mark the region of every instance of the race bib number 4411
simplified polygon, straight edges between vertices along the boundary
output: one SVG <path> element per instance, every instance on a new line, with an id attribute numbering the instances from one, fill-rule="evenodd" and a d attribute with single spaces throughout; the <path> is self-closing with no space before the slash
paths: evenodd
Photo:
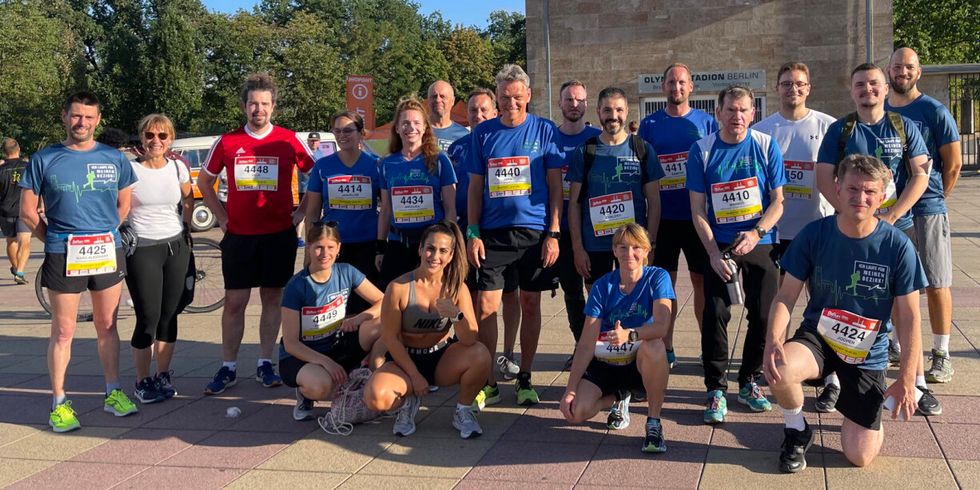
<path id="1" fill-rule="evenodd" d="M 278 157 L 252 156 L 235 157 L 234 175 L 237 191 L 276 191 L 278 187 Z"/>
<path id="2" fill-rule="evenodd" d="M 711 185 L 711 196 L 715 219 L 718 224 L 736 223 L 762 217 L 763 212 L 761 194 L 756 176 L 749 178 L 714 184 Z"/>
<path id="3" fill-rule="evenodd" d="M 665 175 L 660 181 L 660 190 L 677 190 L 686 188 L 686 167 L 688 156 L 688 152 L 680 152 L 678 153 L 658 155 L 659 162 L 665 174 Z"/>
<path id="4" fill-rule="evenodd" d="M 512 157 L 489 158 L 487 174 L 490 198 L 527 196 L 531 194 L 531 177 L 529 156 L 516 156 Z"/>

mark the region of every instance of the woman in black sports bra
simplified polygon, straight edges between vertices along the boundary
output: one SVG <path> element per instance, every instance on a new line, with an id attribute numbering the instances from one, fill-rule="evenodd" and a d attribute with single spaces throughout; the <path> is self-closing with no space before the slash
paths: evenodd
<path id="1" fill-rule="evenodd" d="M 477 338 L 477 327 L 470 294 L 464 283 L 468 268 L 462 235 L 456 223 L 442 221 L 429 227 L 423 232 L 419 249 L 421 263 L 416 269 L 399 277 L 388 285 L 381 308 L 382 340 L 388 349 L 387 362 L 371 376 L 364 393 L 364 401 L 371 410 L 386 411 L 398 408 L 393 430 L 396 435 L 407 436 L 415 432 L 415 418 L 420 405 L 420 397 L 428 392 L 429 385 L 442 386 L 460 385 L 458 401 L 452 423 L 464 439 L 476 437 L 483 433 L 471 409 L 472 403 L 489 374 L 490 354 Z"/>

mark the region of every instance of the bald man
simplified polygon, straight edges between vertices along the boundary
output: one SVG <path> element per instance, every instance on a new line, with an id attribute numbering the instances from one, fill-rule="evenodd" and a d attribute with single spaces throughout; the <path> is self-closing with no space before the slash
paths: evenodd
<path id="1" fill-rule="evenodd" d="M 454 89 L 447 81 L 437 80 L 429 86 L 427 94 L 427 103 L 429 111 L 428 117 L 439 146 L 442 151 L 446 152 L 451 144 L 458 139 L 469 134 L 468 130 L 463 126 L 451 120 L 451 110 L 455 103 Z"/>

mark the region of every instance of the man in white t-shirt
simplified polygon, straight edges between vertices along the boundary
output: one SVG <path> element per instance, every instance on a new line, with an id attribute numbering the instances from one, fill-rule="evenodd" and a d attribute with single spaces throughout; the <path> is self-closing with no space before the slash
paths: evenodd
<path id="1" fill-rule="evenodd" d="M 779 242 L 774 246 L 775 258 L 779 259 L 802 228 L 810 222 L 834 214 L 834 209 L 816 187 L 816 169 L 817 155 L 825 133 L 835 120 L 832 116 L 807 108 L 806 101 L 811 89 L 808 66 L 800 62 L 788 62 L 781 66 L 777 75 L 777 89 L 780 100 L 780 110 L 754 125 L 753 129 L 770 135 L 783 153 L 787 183 L 784 188 L 784 212 L 777 225 Z M 816 409 L 824 413 L 833 411 L 841 389 L 836 374 L 832 373 L 825 380 L 826 387 L 821 393 L 816 404 Z M 781 279 L 785 271 L 780 267 Z"/>

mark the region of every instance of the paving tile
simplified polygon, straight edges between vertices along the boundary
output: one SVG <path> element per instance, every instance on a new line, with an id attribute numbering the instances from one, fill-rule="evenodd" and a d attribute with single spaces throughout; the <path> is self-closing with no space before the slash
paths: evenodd
<path id="1" fill-rule="evenodd" d="M 114 489 L 124 489 L 143 490 L 150 488 L 157 490 L 186 490 L 191 482 L 195 490 L 220 489 L 237 478 L 245 472 L 241 469 L 217 468 L 178 468 L 158 466 L 152 467 L 121 483 Z"/>
<path id="2" fill-rule="evenodd" d="M 495 440 L 500 438 L 517 422 L 522 419 L 522 415 L 526 410 L 522 407 L 508 407 L 499 405 L 490 407 L 476 415 L 483 432 L 480 440 Z M 459 431 L 452 426 L 452 422 L 456 407 L 454 402 L 452 406 L 443 406 L 431 411 L 431 415 L 427 416 L 423 422 L 417 423 L 417 432 L 410 437 L 459 439 Z"/>
<path id="3" fill-rule="evenodd" d="M 55 461 L 47 461 L 20 459 L 0 458 L 0 487 L 4 487 L 18 481 L 40 472 L 53 465 L 58 463 Z"/>
<path id="4" fill-rule="evenodd" d="M 262 463 L 297 439 L 293 435 L 256 432 L 242 432 L 222 431 L 163 461 L 159 464 L 166 466 L 202 467 L 213 468 L 230 468 L 251 469 Z"/>
<path id="5" fill-rule="evenodd" d="M 407 437 L 399 439 L 360 470 L 357 475 L 374 475 L 409 476 L 427 478 L 462 478 L 475 465 L 480 461 L 493 445 L 493 441 L 478 438 L 469 440 L 455 439 L 431 439 Z"/>
<path id="6" fill-rule="evenodd" d="M 147 423 L 145 427 L 167 429 L 224 430 L 238 423 L 240 418 L 248 417 L 265 408 L 265 404 L 250 400 L 208 397 L 196 400 Z M 226 410 L 231 407 L 239 407 L 241 414 L 238 418 L 230 418 L 226 416 Z"/>
<path id="7" fill-rule="evenodd" d="M 824 474 L 819 468 L 822 454 L 807 454 L 809 469 L 793 475 L 783 474 L 778 471 L 778 452 L 756 451 L 740 449 L 716 448 L 712 447 L 708 453 L 707 462 L 700 483 L 701 488 L 730 488 L 733 484 L 738 487 L 738 482 L 751 482 L 752 488 L 763 489 L 805 488 L 810 489 L 824 487 Z"/>
<path id="8" fill-rule="evenodd" d="M 81 429 L 66 433 L 55 433 L 49 430 L 39 432 L 6 445 L 0 448 L 0 457 L 61 461 L 69 459 L 120 435 L 128 429 L 115 428 L 83 427 Z"/>
<path id="9" fill-rule="evenodd" d="M 16 390 L 10 390 L 10 388 L 35 379 L 43 377 L 47 380 L 47 377 L 36 374 L 18 373 L 0 373 L 0 394 L 7 394 Z M 4 358 L 0 357 L 0 366 L 4 365 Z M 14 359 L 8 359 L 12 364 L 18 361 Z"/>
<path id="10" fill-rule="evenodd" d="M 46 430 L 49 430 L 49 426 L 20 424 L 0 423 L 0 446 L 3 446 Z"/>
<path id="11" fill-rule="evenodd" d="M 980 461 L 972 461 L 948 460 L 957 482 L 961 488 L 980 488 Z"/>
<path id="12" fill-rule="evenodd" d="M 159 463 L 189 448 L 215 433 L 211 431 L 173 430 L 139 428 L 125 433 L 120 436 L 74 457 L 71 461 L 88 462 L 119 463 L 151 466 Z"/>
<path id="13" fill-rule="evenodd" d="M 252 411 L 246 416 L 241 416 L 227 429 L 233 431 L 245 431 L 268 432 L 283 434 L 291 434 L 300 438 L 316 430 L 320 430 L 316 420 L 298 422 L 291 417 L 294 403 L 287 405 L 272 404 L 264 406 Z M 327 410 L 317 407 L 317 416 L 321 415 Z"/>
<path id="14" fill-rule="evenodd" d="M 231 490 L 263 488 L 305 488 L 314 487 L 320 489 L 328 489 L 335 488 L 351 476 L 346 474 L 311 473 L 307 472 L 289 471 L 250 470 L 224 488 Z"/>
<path id="15" fill-rule="evenodd" d="M 561 444 L 519 441 L 499 441 L 467 475 L 467 478 L 483 480 L 523 482 L 529 485 L 564 483 L 572 484 L 577 481 L 598 449 L 597 444 Z"/>
<path id="16" fill-rule="evenodd" d="M 145 470 L 146 466 L 137 465 L 73 462 L 63 462 L 51 466 L 46 469 L 18 482 L 9 488 L 14 489 L 57 488 L 65 487 L 76 488 L 110 488 Z"/>
<path id="17" fill-rule="evenodd" d="M 954 424 L 932 424 L 932 428 L 947 458 L 952 459 L 975 461 L 980 461 L 980 451 L 977 450 L 978 446 L 977 441 L 980 440 L 980 425 Z"/>
<path id="18" fill-rule="evenodd" d="M 617 487 L 624 486 L 670 488 L 696 488 L 700 478 L 705 455 L 705 451 L 681 450 L 675 449 L 669 444 L 667 452 L 662 454 L 651 454 L 641 453 L 639 444 L 634 446 L 610 445 L 602 445 L 577 483 L 604 486 L 613 484 Z"/>
<path id="19" fill-rule="evenodd" d="M 892 422 L 884 421 L 883 425 L 885 433 L 884 443 L 880 455 L 887 456 L 914 458 L 926 458 L 943 459 L 943 455 L 933 433 L 928 424 Z M 831 452 L 837 454 L 842 454 L 840 430 L 824 431 L 822 435 L 822 443 L 826 452 Z"/>
<path id="20" fill-rule="evenodd" d="M 358 471 L 386 449 L 392 443 L 373 436 L 352 435 L 347 437 L 330 435 L 320 432 L 298 441 L 271 457 L 259 466 L 258 469 L 269 470 L 308 471 L 318 471 L 338 473 L 353 473 Z"/>
<path id="21" fill-rule="evenodd" d="M 501 440 L 512 441 L 525 441 L 579 444 L 596 444 L 601 440 L 607 430 L 606 423 L 607 412 L 601 412 L 582 425 L 573 425 L 565 420 L 557 406 L 553 408 L 545 408 L 536 406 L 529 409 L 501 436 Z"/>
<path id="22" fill-rule="evenodd" d="M 712 427 L 702 423 L 699 413 L 696 420 L 686 414 L 675 414 L 671 412 L 664 412 L 661 419 L 665 438 L 670 450 L 698 450 L 705 453 L 712 435 Z M 601 446 L 614 445 L 623 445 L 638 449 L 642 444 L 645 437 L 646 416 L 642 412 L 638 414 L 634 404 L 630 426 L 622 430 L 609 430 L 601 442 Z"/>
<path id="23" fill-rule="evenodd" d="M 455 490 L 485 490 L 489 488 L 496 490 L 525 490 L 529 487 L 526 482 L 510 481 L 479 480 L 467 476 L 456 485 Z M 532 486 L 536 490 L 569 490 L 573 488 L 572 483 L 549 483 L 537 482 Z"/>
<path id="24" fill-rule="evenodd" d="M 843 455 L 837 454 L 825 454 L 827 488 L 903 488 L 922 485 L 931 488 L 952 488 L 956 485 L 948 467 L 943 462 L 932 459 L 905 458 L 880 456 L 865 468 L 854 467 Z"/>
<path id="25" fill-rule="evenodd" d="M 784 424 L 761 421 L 751 421 L 753 422 L 728 420 L 724 423 L 716 426 L 711 438 L 712 448 L 747 449 L 761 451 L 778 451 L 782 448 Z"/>
<path id="26" fill-rule="evenodd" d="M 419 489 L 453 489 L 458 482 L 458 478 L 424 478 L 400 476 L 388 476 L 366 475 L 358 474 L 352 476 L 337 487 L 340 489 L 356 489 L 401 490 L 406 488 Z"/>
<path id="27" fill-rule="evenodd" d="M 980 406 L 980 396 L 937 395 L 937 399 L 942 403 L 943 412 L 940 416 L 930 417 L 930 421 L 934 423 L 951 423 L 980 424 L 980 418 L 977 413 L 977 407 Z"/>
<path id="28" fill-rule="evenodd" d="M 0 394 L 0 423 L 25 424 L 47 424 L 48 420 L 48 416 L 51 410 L 51 401 L 52 399 L 50 395 L 30 395 Z"/>

